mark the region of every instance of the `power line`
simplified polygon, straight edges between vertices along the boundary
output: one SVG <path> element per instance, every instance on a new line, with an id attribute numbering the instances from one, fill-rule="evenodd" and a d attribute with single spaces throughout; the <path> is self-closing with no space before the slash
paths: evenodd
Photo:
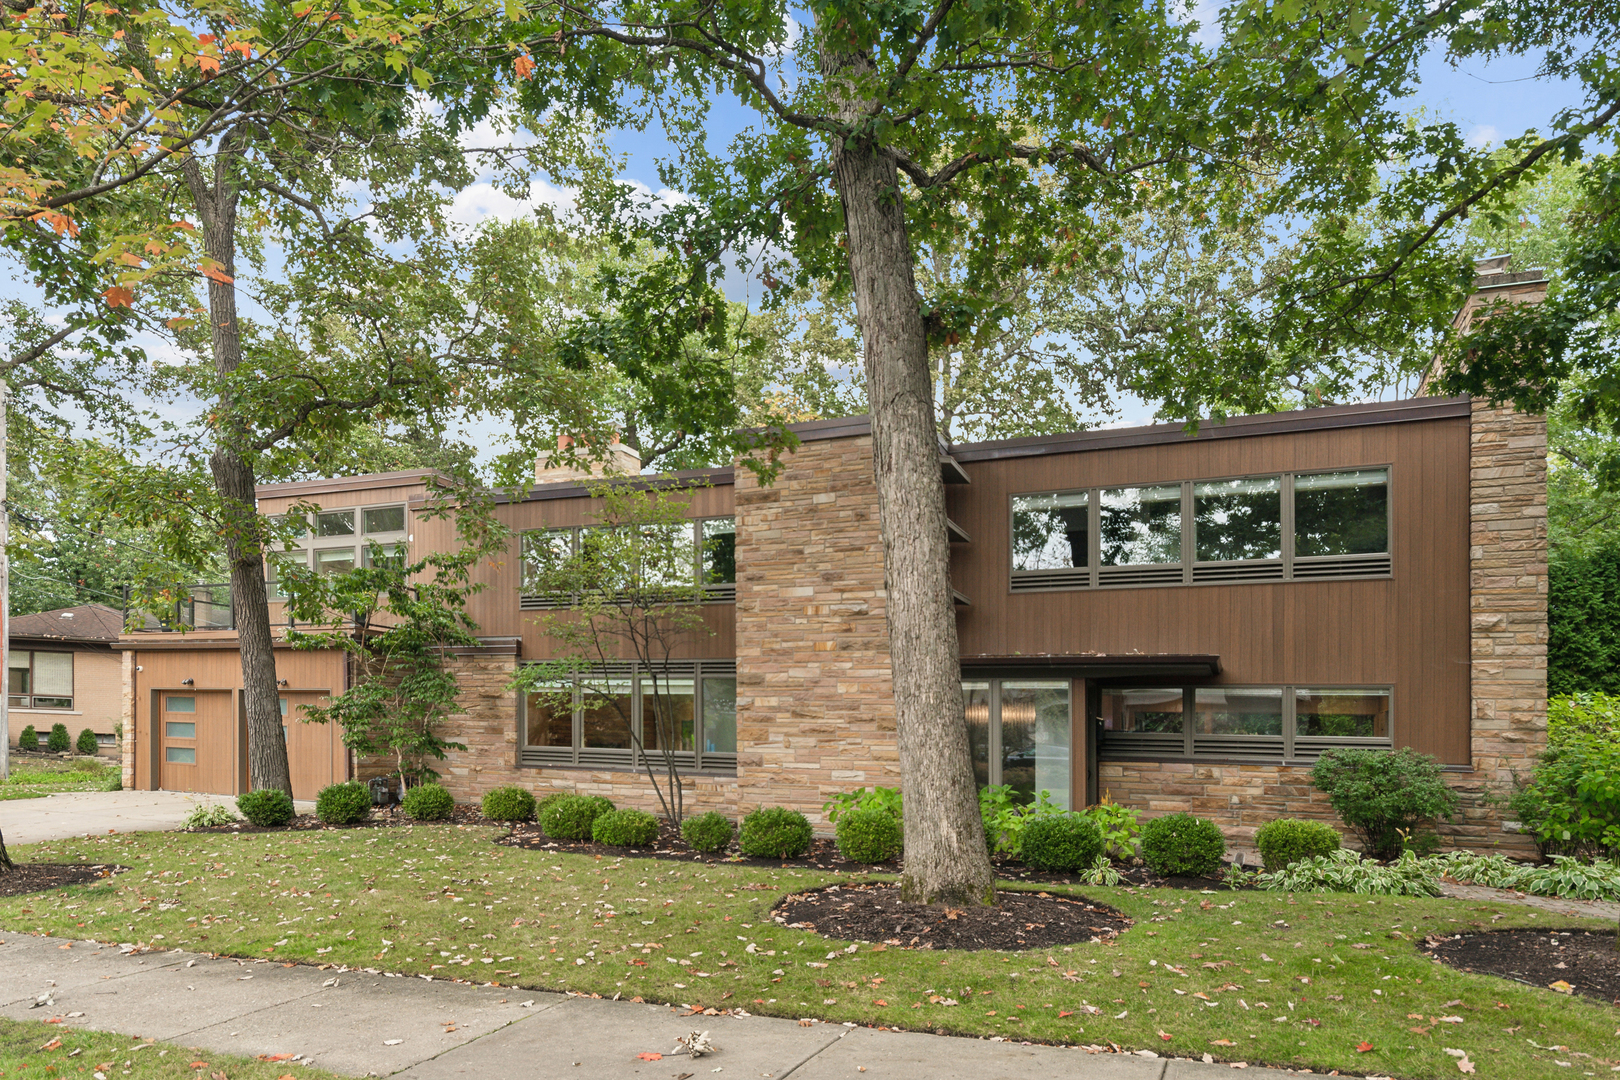
<path id="1" fill-rule="evenodd" d="M 22 570 L 19 566 L 13 565 L 12 570 L 13 574 L 42 583 L 61 585 L 74 591 L 117 600 L 121 608 L 125 601 L 125 597 L 121 594 L 114 594 L 102 589 L 50 577 L 30 571 Z"/>

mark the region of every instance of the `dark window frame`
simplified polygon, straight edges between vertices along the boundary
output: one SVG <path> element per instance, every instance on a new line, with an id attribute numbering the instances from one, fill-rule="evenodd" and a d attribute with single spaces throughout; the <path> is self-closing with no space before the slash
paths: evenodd
<path id="1" fill-rule="evenodd" d="M 570 553 L 578 553 L 583 530 L 599 526 L 581 525 L 541 526 L 519 531 L 519 610 L 546 610 L 572 607 L 572 597 L 538 593 L 529 588 L 527 569 L 529 538 L 538 534 L 568 533 Z M 734 603 L 736 594 L 735 572 L 731 581 L 703 582 L 703 531 L 706 524 L 716 521 L 732 521 L 732 534 L 735 538 L 735 514 L 727 515 L 709 515 L 688 519 L 691 545 L 691 558 L 693 581 L 702 583 L 705 594 L 704 603 Z M 735 540 L 732 559 L 735 565 Z"/>
<path id="2" fill-rule="evenodd" d="M 6 674 L 6 690 L 10 708 L 38 711 L 71 713 L 75 711 L 77 663 L 75 650 L 51 649 L 12 649 L 9 654 L 8 666 Z M 70 690 L 67 695 L 55 694 L 42 694 L 37 691 L 38 682 L 35 672 L 35 657 L 41 654 L 52 655 L 64 655 L 69 657 L 69 678 Z M 28 655 L 28 692 L 20 694 L 11 692 L 10 679 L 11 666 L 20 655 Z M 41 697 L 57 704 L 35 704 Z"/>

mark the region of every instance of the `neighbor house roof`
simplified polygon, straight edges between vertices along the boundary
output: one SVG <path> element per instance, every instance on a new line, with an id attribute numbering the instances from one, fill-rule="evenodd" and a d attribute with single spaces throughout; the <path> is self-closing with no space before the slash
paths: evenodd
<path id="1" fill-rule="evenodd" d="M 14 639 L 58 640 L 86 642 L 116 642 L 123 629 L 124 620 L 122 612 L 109 606 L 98 604 L 88 604 L 16 617 L 9 620 L 9 634 Z"/>

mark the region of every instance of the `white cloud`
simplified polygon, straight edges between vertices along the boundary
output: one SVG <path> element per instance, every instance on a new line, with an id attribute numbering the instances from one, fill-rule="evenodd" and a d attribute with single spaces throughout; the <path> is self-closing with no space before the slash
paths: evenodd
<path id="1" fill-rule="evenodd" d="M 541 205 L 550 206 L 566 212 L 573 209 L 576 193 L 570 189 L 556 186 L 543 180 L 535 180 L 530 183 L 527 199 L 518 199 L 487 182 L 480 182 L 458 192 L 452 202 L 447 217 L 451 221 L 467 225 L 476 225 L 488 220 L 508 222 L 530 215 Z"/>
<path id="2" fill-rule="evenodd" d="M 1469 135 L 1466 142 L 1470 147 L 1479 148 L 1486 148 L 1500 141 L 1500 137 L 1497 128 L 1491 125 L 1477 125 Z"/>

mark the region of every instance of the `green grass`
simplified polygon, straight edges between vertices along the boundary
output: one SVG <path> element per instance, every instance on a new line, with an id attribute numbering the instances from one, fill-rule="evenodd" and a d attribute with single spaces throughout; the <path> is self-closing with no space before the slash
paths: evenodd
<path id="1" fill-rule="evenodd" d="M 1402 1077 L 1459 1077 L 1448 1047 L 1467 1050 L 1481 1077 L 1569 1076 L 1557 1059 L 1600 1073 L 1615 1064 L 1620 1009 L 1435 965 L 1414 947 L 1427 932 L 1518 926 L 1600 926 L 1515 905 L 1442 900 L 1053 886 L 1114 905 L 1138 921 L 1116 941 L 1016 953 L 912 951 L 833 941 L 773 924 L 768 912 L 782 894 L 840 880 L 828 873 L 549 854 L 494 846 L 495 828 L 425 825 L 412 828 L 257 834 L 145 834 L 75 839 L 18 848 L 21 860 L 118 862 L 133 869 L 110 882 L 0 900 L 0 924 L 8 929 L 386 970 L 690 1005 L 968 1035 L 1152 1049 L 1162 1053 Z"/>
<path id="2" fill-rule="evenodd" d="M 120 776 L 119 767 L 83 758 L 61 760 L 14 758 L 10 776 L 0 784 L 0 801 L 41 797 L 59 792 L 96 791 L 106 790 L 110 782 Z"/>
<path id="3" fill-rule="evenodd" d="M 25 1022 L 0 1018 L 0 1076 L 53 1077 L 102 1076 L 124 1080 L 191 1080 L 212 1075 L 227 1076 L 236 1080 L 273 1080 L 288 1074 L 288 1065 L 232 1055 L 198 1051 L 128 1035 L 97 1032 L 41 1022 Z M 296 1075 L 302 1080 L 318 1080 L 335 1074 L 299 1065 Z"/>

